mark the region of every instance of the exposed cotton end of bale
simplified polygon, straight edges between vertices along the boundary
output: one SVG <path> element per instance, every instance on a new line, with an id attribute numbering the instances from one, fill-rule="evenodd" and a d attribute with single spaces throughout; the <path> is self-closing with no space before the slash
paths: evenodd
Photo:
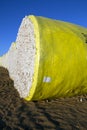
<path id="1" fill-rule="evenodd" d="M 14 85 L 15 87 L 18 91 L 20 95 L 20 97 L 23 97 L 24 98 L 28 96 L 30 88 L 31 88 L 33 78 L 34 70 L 35 53 L 35 44 L 34 31 L 34 27 L 32 23 L 28 17 L 25 17 L 22 22 L 19 29 L 16 41 L 16 46 L 14 54 L 13 54 L 11 50 L 10 53 L 11 51 L 10 57 L 11 55 L 10 62 L 8 63 L 13 63 L 9 65 L 9 69 L 11 77 L 14 79 Z"/>
<path id="2" fill-rule="evenodd" d="M 6 54 L 5 54 L 1 57 L 0 58 L 0 66 L 2 66 L 8 69 L 9 71 L 9 67 L 14 66 L 13 64 L 14 60 L 13 60 L 15 57 L 15 43 L 13 42 L 10 47 L 10 48 Z"/>

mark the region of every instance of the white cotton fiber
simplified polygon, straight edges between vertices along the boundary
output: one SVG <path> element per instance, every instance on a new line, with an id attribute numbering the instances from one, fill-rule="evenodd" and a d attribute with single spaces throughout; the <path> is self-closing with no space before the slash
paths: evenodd
<path id="1" fill-rule="evenodd" d="M 22 22 L 19 29 L 16 41 L 16 45 L 15 56 L 12 57 L 15 57 L 14 60 L 13 64 L 14 68 L 14 72 L 12 66 L 12 64 L 9 69 L 10 70 L 11 68 L 11 74 L 14 80 L 14 85 L 15 87 L 18 91 L 21 97 L 23 97 L 23 98 L 28 96 L 30 88 L 31 88 L 33 78 L 34 70 L 35 53 L 35 44 L 34 31 L 34 27 L 32 23 L 28 17 L 25 17 Z"/>

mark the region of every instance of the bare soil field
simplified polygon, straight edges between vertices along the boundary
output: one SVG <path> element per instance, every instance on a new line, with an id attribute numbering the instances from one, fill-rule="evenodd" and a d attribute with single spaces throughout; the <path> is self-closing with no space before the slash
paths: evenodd
<path id="1" fill-rule="evenodd" d="M 14 87 L 14 83 L 10 77 L 9 78 L 9 74 L 8 70 L 2 67 L 0 67 L 0 130 L 87 130 L 87 95 L 83 95 L 70 98 L 63 98 L 51 100 L 48 100 L 28 102 L 23 99 L 19 97 L 19 95 L 17 91 Z"/>

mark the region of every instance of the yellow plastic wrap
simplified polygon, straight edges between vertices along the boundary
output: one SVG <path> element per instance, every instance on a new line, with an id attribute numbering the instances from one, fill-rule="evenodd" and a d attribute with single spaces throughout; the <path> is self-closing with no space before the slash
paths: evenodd
<path id="1" fill-rule="evenodd" d="M 75 95 L 87 93 L 87 46 L 86 41 L 87 29 L 86 29 L 82 27 L 78 26 L 68 23 L 60 21 L 53 20 L 41 17 L 29 16 L 34 25 L 35 38 L 36 42 L 36 49 L 35 66 L 33 79 L 33 83 L 30 90 L 29 94 L 30 95 L 24 99 L 29 100 L 37 100 L 49 98 L 53 98 L 64 97 L 73 96 Z"/>

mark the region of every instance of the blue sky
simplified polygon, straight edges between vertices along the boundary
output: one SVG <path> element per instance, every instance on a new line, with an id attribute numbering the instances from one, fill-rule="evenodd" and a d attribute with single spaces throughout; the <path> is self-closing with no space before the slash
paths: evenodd
<path id="1" fill-rule="evenodd" d="M 65 21 L 80 25 L 86 27 L 87 27 L 87 1 L 85 0 L 0 0 L 0 56 L 7 52 L 12 42 L 14 42 L 16 39 L 17 34 L 18 30 L 18 29 L 23 18 L 24 17 L 27 15 L 34 14 L 32 15 L 42 16 L 54 19 Z"/>

